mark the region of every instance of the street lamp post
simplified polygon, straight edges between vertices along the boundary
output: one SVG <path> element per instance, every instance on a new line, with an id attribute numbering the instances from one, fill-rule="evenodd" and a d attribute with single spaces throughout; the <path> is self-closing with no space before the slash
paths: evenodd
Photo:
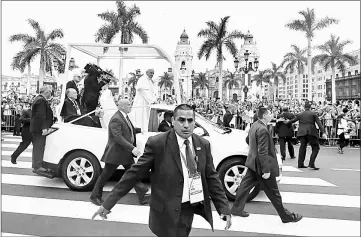
<path id="1" fill-rule="evenodd" d="M 196 71 L 192 70 L 191 79 L 191 84 L 192 82 L 191 89 L 191 94 L 192 100 L 194 97 L 194 86 L 193 88 L 194 84 L 194 76 L 195 72 Z"/>
<path id="2" fill-rule="evenodd" d="M 246 74 L 251 71 L 257 71 L 258 69 L 259 63 L 258 58 L 255 58 L 254 61 L 254 70 L 250 61 L 248 65 L 248 58 L 250 54 L 247 49 L 245 53 L 244 52 L 244 56 L 245 66 L 243 67 L 239 67 L 239 69 L 238 70 L 239 62 L 239 61 L 237 57 L 235 57 L 234 64 L 235 69 L 235 73 L 237 72 L 241 73 L 242 71 Z M 245 94 L 245 101 L 246 101 L 248 90 L 249 92 L 249 89 L 246 84 L 243 90 L 243 91 Z"/>

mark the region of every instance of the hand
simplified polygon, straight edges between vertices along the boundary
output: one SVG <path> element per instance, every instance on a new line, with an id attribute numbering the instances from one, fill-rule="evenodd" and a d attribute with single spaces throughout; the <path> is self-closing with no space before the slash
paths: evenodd
<path id="1" fill-rule="evenodd" d="M 220 216 L 222 220 L 226 221 L 227 222 L 226 225 L 225 230 L 227 230 L 231 227 L 232 223 L 231 219 L 231 215 L 225 215 L 221 214 Z"/>
<path id="2" fill-rule="evenodd" d="M 107 219 L 107 215 L 108 213 L 109 215 L 110 211 L 106 210 L 102 205 L 94 214 L 92 217 L 93 220 L 98 214 L 103 220 L 106 219 Z"/>
<path id="3" fill-rule="evenodd" d="M 43 137 L 44 136 L 48 133 L 48 129 L 43 129 L 42 132 Z"/>
<path id="4" fill-rule="evenodd" d="M 268 179 L 270 177 L 270 173 L 264 173 L 262 176 L 263 179 Z"/>
<path id="5" fill-rule="evenodd" d="M 289 120 L 285 120 L 283 121 L 285 124 L 289 124 L 290 123 Z"/>
<path id="6" fill-rule="evenodd" d="M 327 134 L 324 133 L 322 136 L 323 139 L 327 139 Z"/>
<path id="7" fill-rule="evenodd" d="M 138 157 L 138 155 L 139 157 L 141 153 L 137 147 L 135 147 L 132 151 L 133 155 Z"/>

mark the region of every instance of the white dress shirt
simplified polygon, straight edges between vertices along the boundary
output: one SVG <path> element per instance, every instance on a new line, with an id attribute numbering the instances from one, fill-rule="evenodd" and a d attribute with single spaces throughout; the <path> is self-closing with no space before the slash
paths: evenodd
<path id="1" fill-rule="evenodd" d="M 186 164 L 182 158 L 180 157 L 181 160 L 183 174 L 184 180 L 183 192 L 182 199 L 182 203 L 184 203 L 190 201 L 189 196 L 189 178 L 188 169 Z M 185 159 L 186 157 L 186 146 L 184 143 L 185 139 L 181 137 L 175 132 L 177 139 L 180 151 L 180 156 L 182 156 L 182 153 Z M 191 135 L 188 139 L 190 143 L 189 143 L 191 151 L 194 155 L 193 146 L 192 137 Z"/>

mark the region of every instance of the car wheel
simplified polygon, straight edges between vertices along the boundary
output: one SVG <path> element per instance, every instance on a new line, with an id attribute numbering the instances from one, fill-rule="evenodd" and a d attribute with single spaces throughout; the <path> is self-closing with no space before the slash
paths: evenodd
<path id="1" fill-rule="evenodd" d="M 236 191 L 237 191 L 240 184 L 247 171 L 247 169 L 245 165 L 246 159 L 245 157 L 238 157 L 226 161 L 222 164 L 219 170 L 219 175 L 224 189 L 226 193 L 227 197 L 230 201 L 234 201 L 236 197 Z M 260 188 L 259 183 L 257 183 L 254 188 L 250 190 L 249 197 L 248 195 L 247 201 L 250 201 L 254 199 L 258 194 L 260 192 Z"/>
<path id="2" fill-rule="evenodd" d="M 77 191 L 90 191 L 94 186 L 101 172 L 101 168 L 98 159 L 93 155 L 88 152 L 82 151 L 77 151 L 70 154 L 65 160 L 62 167 L 62 176 L 66 185 L 72 190 Z"/>

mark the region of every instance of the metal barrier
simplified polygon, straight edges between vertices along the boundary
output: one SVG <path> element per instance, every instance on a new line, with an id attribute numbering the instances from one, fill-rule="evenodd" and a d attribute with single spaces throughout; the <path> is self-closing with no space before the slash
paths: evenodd
<path id="1" fill-rule="evenodd" d="M 16 110 L 15 112 L 15 110 L 11 110 L 11 115 L 3 115 L 4 120 L 1 121 L 1 130 L 4 131 L 4 130 L 8 132 L 13 131 L 15 123 Z"/>

